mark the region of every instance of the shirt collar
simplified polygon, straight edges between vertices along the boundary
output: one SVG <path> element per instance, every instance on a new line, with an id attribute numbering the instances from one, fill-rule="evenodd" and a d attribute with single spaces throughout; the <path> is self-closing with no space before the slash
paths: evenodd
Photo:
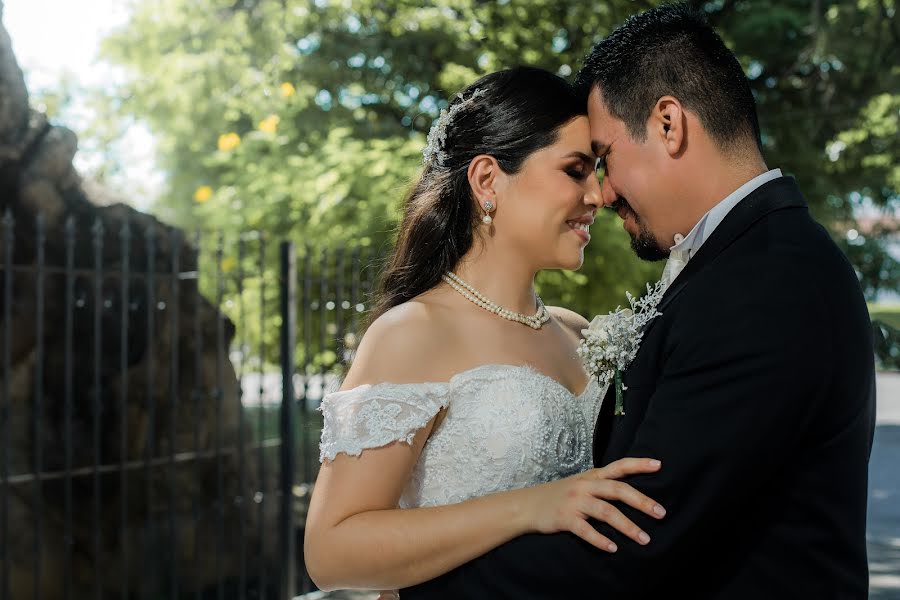
<path id="1" fill-rule="evenodd" d="M 764 184 L 772 180 L 783 176 L 781 170 L 777 168 L 768 171 L 748 181 L 733 192 L 707 212 L 685 237 L 680 234 L 675 235 L 675 245 L 670 248 L 670 252 L 687 252 L 686 257 L 690 258 L 694 255 L 731 210 L 742 200 L 752 192 Z"/>

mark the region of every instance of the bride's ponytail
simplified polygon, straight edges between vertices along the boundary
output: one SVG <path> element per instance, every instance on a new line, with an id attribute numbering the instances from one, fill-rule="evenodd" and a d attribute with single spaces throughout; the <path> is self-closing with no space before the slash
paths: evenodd
<path id="1" fill-rule="evenodd" d="M 474 222 L 478 221 L 472 201 L 464 202 L 456 201 L 457 188 L 450 173 L 430 173 L 426 171 L 411 190 L 404 204 L 404 212 L 395 246 L 386 263 L 380 279 L 375 305 L 370 315 L 369 322 L 373 321 L 391 308 L 407 301 L 438 284 L 444 271 L 453 269 L 459 260 L 472 246 Z"/>

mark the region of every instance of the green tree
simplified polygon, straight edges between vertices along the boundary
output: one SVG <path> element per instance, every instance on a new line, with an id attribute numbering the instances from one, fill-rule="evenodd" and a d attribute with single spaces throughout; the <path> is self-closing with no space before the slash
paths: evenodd
<path id="1" fill-rule="evenodd" d="M 900 20 L 894 0 L 859 0 L 851 2 L 795 0 L 784 2 L 759 2 L 718 2 L 711 17 L 742 59 L 758 101 L 767 159 L 796 176 L 809 201 L 814 215 L 827 226 L 855 266 L 867 296 L 873 298 L 881 291 L 896 290 L 900 284 L 900 264 L 889 250 L 899 242 L 896 217 L 861 234 L 854 215 L 860 210 L 889 217 L 900 213 L 900 183 L 898 113 L 900 102 Z"/>
<path id="2" fill-rule="evenodd" d="M 400 199 L 419 170 L 425 133 L 451 94 L 481 74 L 516 64 L 531 63 L 571 77 L 591 45 L 631 14 L 657 3 L 622 0 L 600 3 L 566 1 L 396 0 L 158 0 L 137 2 L 128 25 L 105 41 L 104 55 L 134 75 L 116 94 L 124 115 L 146 121 L 160 140 L 160 162 L 169 174 L 169 190 L 157 208 L 160 214 L 187 228 L 201 226 L 232 233 L 252 228 L 316 245 L 352 242 L 382 248 L 390 241 Z M 870 295 L 898 283 L 897 266 L 877 236 L 853 247 L 845 234 L 854 226 L 853 208 L 866 204 L 896 211 L 898 199 L 897 149 L 898 29 L 894 0 L 814 1 L 721 0 L 698 3 L 742 61 L 759 102 L 767 159 L 798 177 L 816 215 L 848 249 Z M 661 268 L 636 261 L 615 218 L 605 213 L 599 220 L 582 271 L 544 273 L 540 281 L 543 296 L 589 315 L 616 306 L 626 290 L 639 291 Z"/>

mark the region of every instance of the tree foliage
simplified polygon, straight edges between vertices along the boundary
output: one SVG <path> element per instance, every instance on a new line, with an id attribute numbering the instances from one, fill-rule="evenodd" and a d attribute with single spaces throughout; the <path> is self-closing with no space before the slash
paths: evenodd
<path id="1" fill-rule="evenodd" d="M 382 248 L 391 240 L 401 198 L 419 170 L 426 132 L 449 96 L 483 73 L 526 62 L 572 77 L 590 46 L 631 14 L 657 3 L 626 0 L 592 3 L 557 0 L 416 0 L 137 0 L 128 24 L 105 41 L 104 57 L 128 69 L 130 80 L 113 94 L 120 100 L 119 114 L 147 122 L 159 140 L 159 161 L 169 175 L 169 187 L 156 212 L 184 227 L 217 229 L 232 233 L 252 229 L 314 245 L 352 243 Z M 813 210 L 847 249 L 870 295 L 897 285 L 900 274 L 885 246 L 887 237 L 865 233 L 849 240 L 846 233 L 854 226 L 854 208 L 897 211 L 900 188 L 897 132 L 900 101 L 900 28 L 894 0 L 721 0 L 698 3 L 743 63 L 758 101 L 768 162 L 798 177 Z M 627 289 L 638 291 L 658 274 L 660 266 L 639 263 L 628 248 L 627 237 L 612 215 L 599 218 L 584 268 L 577 273 L 549 272 L 540 278 L 542 296 L 589 315 L 616 306 Z"/>

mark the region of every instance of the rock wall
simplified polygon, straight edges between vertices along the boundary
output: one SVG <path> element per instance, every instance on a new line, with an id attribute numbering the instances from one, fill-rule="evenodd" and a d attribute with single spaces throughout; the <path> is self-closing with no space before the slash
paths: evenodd
<path id="1" fill-rule="evenodd" d="M 63 598 L 66 560 L 71 560 L 74 598 L 93 597 L 94 586 L 101 585 L 106 598 L 116 598 L 123 586 L 132 598 L 167 597 L 169 568 L 175 565 L 181 593 L 214 588 L 218 580 L 237 581 L 241 542 L 245 546 L 250 580 L 264 567 L 275 582 L 276 498 L 269 493 L 262 522 L 266 543 L 260 543 L 258 505 L 253 501 L 255 490 L 273 489 L 275 468 L 261 489 L 254 453 L 246 456 L 246 486 L 240 490 L 237 451 L 167 466 L 127 469 L 124 481 L 117 469 L 99 476 L 100 521 L 94 522 L 94 479 L 90 471 L 98 451 L 101 465 L 144 460 L 150 455 L 167 460 L 169 453 L 212 452 L 217 445 L 216 413 L 220 415 L 218 438 L 222 448 L 236 447 L 241 412 L 235 372 L 227 358 L 218 364 L 217 330 L 221 323 L 227 348 L 236 328 L 206 299 L 198 296 L 196 278 L 179 279 L 176 299 L 169 274 L 176 254 L 183 272 L 195 268 L 191 241 L 165 224 L 122 203 L 98 205 L 72 164 L 78 142 L 72 131 L 50 124 L 44 115 L 30 109 L 24 78 L 13 54 L 7 30 L 0 25 L 0 216 L 8 214 L 15 220 L 11 260 L 17 266 L 36 265 L 38 245 L 35 224 L 40 214 L 46 224 L 45 262 L 48 267 L 62 268 L 66 261 L 66 223 L 74 227 L 75 298 L 71 353 L 66 350 L 66 277 L 53 268 L 44 275 L 44 326 L 39 338 L 35 273 L 16 269 L 9 291 L 1 279 L 7 254 L 0 225 L 0 309 L 10 296 L 10 373 L 4 373 L 0 354 L 0 405 L 4 384 L 11 386 L 8 408 L 9 454 L 12 482 L 0 486 L 0 499 L 7 493 L 9 505 L 8 555 L 12 598 L 32 598 L 36 564 L 40 565 L 42 599 Z M 40 484 L 41 505 L 37 505 L 36 484 L 28 479 L 40 455 L 43 472 L 65 471 L 68 465 L 78 473 L 72 479 L 72 539 L 65 540 L 65 478 L 50 476 Z M 121 360 L 123 257 L 120 233 L 126 225 L 130 232 L 127 322 L 124 366 Z M 66 355 L 71 359 L 71 453 L 66 452 Z M 102 294 L 96 297 L 94 231 L 102 226 Z M 101 305 L 99 389 L 95 372 L 95 306 Z M 43 368 L 41 432 L 35 429 L 38 366 Z M 99 449 L 94 446 L 94 398 L 101 404 Z M 155 239 L 154 278 L 147 278 L 148 237 Z M 224 483 L 223 503 L 217 501 L 219 469 Z M 41 544 L 35 544 L 35 522 L 41 515 Z M 0 343 L 8 331 L 0 310 Z M 169 516 L 174 514 L 175 534 L 171 535 Z"/>

